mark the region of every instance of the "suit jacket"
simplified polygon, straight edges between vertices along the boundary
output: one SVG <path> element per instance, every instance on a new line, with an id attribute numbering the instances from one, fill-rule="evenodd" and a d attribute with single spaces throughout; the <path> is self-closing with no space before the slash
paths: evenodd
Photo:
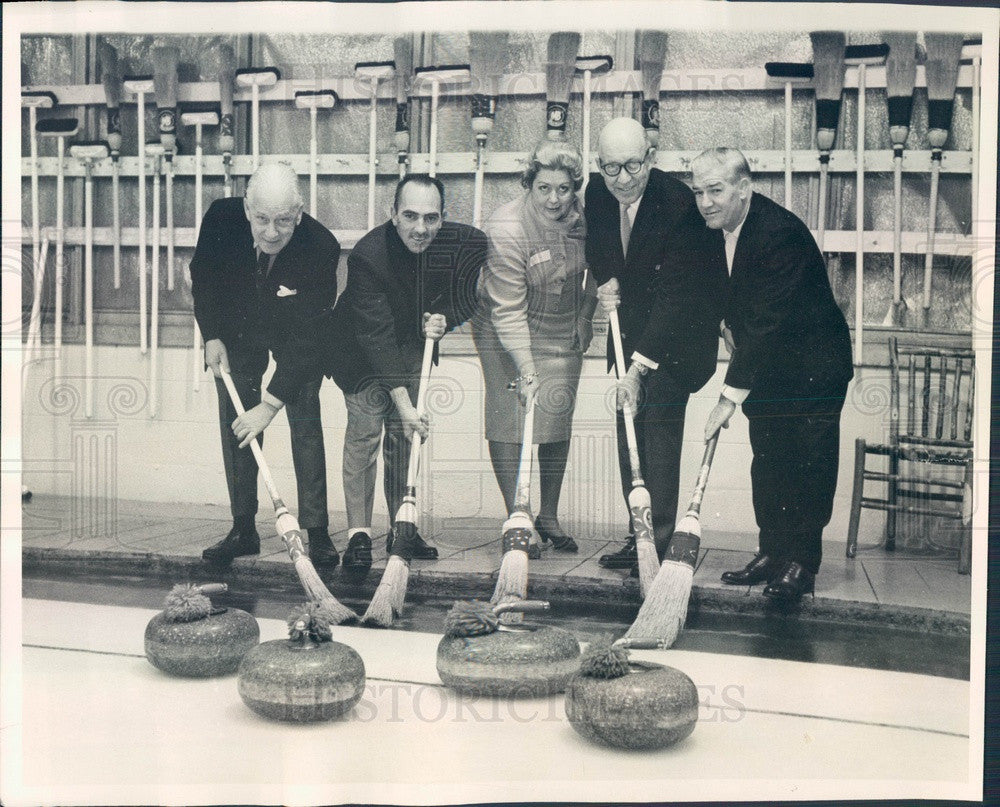
<path id="1" fill-rule="evenodd" d="M 701 389 L 715 371 L 726 286 L 725 254 L 720 240 L 707 229 L 698 211 L 690 188 L 653 167 L 632 228 L 627 259 L 623 254 L 620 236 L 620 204 L 607 188 L 601 174 L 592 174 L 586 193 L 585 211 L 587 227 L 586 256 L 590 268 L 599 284 L 613 277 L 619 280 L 621 300 L 619 314 L 626 360 L 635 351 L 654 361 L 689 393 Z M 614 354 L 609 332 L 608 363 L 613 366 Z"/>
<path id="2" fill-rule="evenodd" d="M 736 245 L 725 314 L 726 325 L 731 329 L 736 347 L 726 375 L 726 384 L 758 393 L 762 390 L 805 390 L 819 382 L 847 382 L 853 375 L 851 341 L 846 321 L 833 296 L 823 258 L 810 231 L 800 219 L 765 196 L 754 192 Z"/>
<path id="3" fill-rule="evenodd" d="M 246 217 L 242 198 L 228 198 L 214 201 L 203 219 L 197 244 L 190 266 L 195 315 L 204 340 L 221 339 L 230 355 L 270 349 L 278 365 L 267 390 L 283 401 L 295 401 L 302 381 L 310 371 L 306 358 L 294 347 L 297 329 L 334 303 L 337 288 L 336 273 L 340 250 L 337 240 L 323 225 L 304 213 L 288 244 L 276 256 L 262 287 L 258 291 L 256 277 L 256 255 L 249 222 Z"/>
<path id="4" fill-rule="evenodd" d="M 472 316 L 476 305 L 476 290 L 480 270 L 486 258 L 487 240 L 483 232 L 468 225 L 446 221 L 431 244 L 418 256 L 409 253 L 390 221 L 373 229 L 359 241 L 349 256 L 347 284 L 326 325 L 324 370 L 344 392 L 355 392 L 368 378 L 386 379 L 393 386 L 403 385 L 420 363 L 423 349 L 422 312 L 444 313 L 448 330 L 456 328 Z"/>

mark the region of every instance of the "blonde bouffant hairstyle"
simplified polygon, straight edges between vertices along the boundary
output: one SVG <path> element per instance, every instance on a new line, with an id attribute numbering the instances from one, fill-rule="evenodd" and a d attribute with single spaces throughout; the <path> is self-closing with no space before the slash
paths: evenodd
<path id="1" fill-rule="evenodd" d="M 530 189 L 540 170 L 564 170 L 573 182 L 574 190 L 578 191 L 582 186 L 584 177 L 582 156 L 575 147 L 566 142 L 545 139 L 536 145 L 529 158 L 520 180 L 522 186 L 526 189 Z"/>

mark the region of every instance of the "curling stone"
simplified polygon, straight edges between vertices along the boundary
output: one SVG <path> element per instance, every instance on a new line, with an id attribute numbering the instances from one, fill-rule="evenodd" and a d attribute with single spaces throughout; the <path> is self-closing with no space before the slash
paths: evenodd
<path id="1" fill-rule="evenodd" d="M 188 585 L 176 585 L 165 600 L 165 610 L 156 616 L 147 624 L 144 639 L 146 657 L 152 665 L 169 674 L 190 677 L 209 677 L 234 673 L 246 652 L 258 644 L 260 635 L 257 620 L 247 612 L 233 608 L 213 608 L 208 595 L 225 592 L 228 587 L 224 584 Z"/>
<path id="2" fill-rule="evenodd" d="M 686 674 L 669 666 L 629 659 L 628 652 L 624 647 L 601 643 L 589 650 L 582 659 L 579 671 L 569 683 L 565 698 L 565 709 L 568 720 L 576 731 L 589 740 L 606 745 L 633 750 L 662 749 L 682 740 L 692 733 L 698 718 L 698 694 L 694 683 Z"/>
<path id="3" fill-rule="evenodd" d="M 288 619 L 289 639 L 264 642 L 247 653 L 240 664 L 238 674 L 238 693 L 249 708 L 266 718 L 290 722 L 310 722 L 330 720 L 348 712 L 362 696 L 365 687 L 366 675 L 363 660 L 353 648 L 332 640 L 330 625 L 333 620 L 323 605 L 312 603 L 295 611 Z"/>
<path id="4" fill-rule="evenodd" d="M 501 626 L 499 616 L 506 611 L 539 611 L 548 609 L 548 603 L 541 601 L 522 601 L 493 607 L 484 601 L 456 602 L 446 619 L 447 630 L 437 649 L 437 669 L 442 682 L 447 686 L 468 694 L 519 697 L 542 696 L 562 692 L 578 668 L 580 655 L 578 642 L 572 634 L 559 628 L 522 623 L 516 626 Z"/>

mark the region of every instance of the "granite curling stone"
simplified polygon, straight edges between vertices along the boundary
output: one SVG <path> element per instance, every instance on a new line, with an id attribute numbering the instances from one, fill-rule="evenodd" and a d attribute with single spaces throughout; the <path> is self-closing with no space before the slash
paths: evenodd
<path id="1" fill-rule="evenodd" d="M 633 750 L 661 749 L 681 741 L 692 733 L 698 718 L 698 694 L 695 684 L 686 674 L 669 666 L 629 659 L 628 649 L 604 642 L 596 643 L 584 654 L 579 671 L 569 683 L 565 698 L 566 716 L 575 730 L 587 739 L 604 745 Z"/>
<path id="2" fill-rule="evenodd" d="M 446 618 L 446 632 L 439 644 L 437 652 L 437 670 L 444 685 L 459 691 L 479 696 L 536 697 L 562 692 L 578 668 L 580 656 L 579 644 L 573 634 L 559 628 L 523 623 L 515 627 L 500 626 L 499 615 L 507 611 L 536 611 L 548 609 L 548 604 L 541 601 L 521 601 L 494 607 L 482 601 L 456 602 Z"/>
<path id="3" fill-rule="evenodd" d="M 350 711 L 361 697 L 365 689 L 366 675 L 363 660 L 353 648 L 332 640 L 330 625 L 333 620 L 324 605 L 310 603 L 293 612 L 288 619 L 289 639 L 264 642 L 251 650 L 240 663 L 238 674 L 238 691 L 245 704 L 264 718 L 289 722 L 314 722 L 334 719 Z"/>
<path id="4" fill-rule="evenodd" d="M 259 627 L 255 618 L 247 612 L 232 608 L 213 608 L 208 595 L 225 592 L 228 587 L 224 584 L 210 584 L 200 585 L 180 584 L 175 586 L 165 600 L 165 610 L 153 618 L 147 625 L 144 636 L 145 655 L 152 665 L 169 674 L 188 677 L 211 677 L 235 673 L 244 655 L 259 643 Z"/>

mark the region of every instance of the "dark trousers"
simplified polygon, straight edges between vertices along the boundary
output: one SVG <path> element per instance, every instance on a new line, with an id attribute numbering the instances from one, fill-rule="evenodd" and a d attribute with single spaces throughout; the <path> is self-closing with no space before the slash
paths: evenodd
<path id="1" fill-rule="evenodd" d="M 685 412 L 689 396 L 668 374 L 661 370 L 649 372 L 643 379 L 641 403 L 634 421 L 642 476 L 650 496 L 655 543 L 661 556 L 674 530 L 677 510 L 681 452 L 683 439 Z M 623 415 L 620 410 L 617 415 L 617 434 L 618 452 L 623 492 L 627 503 L 628 495 L 632 487 L 632 476 Z M 630 520 L 630 532 L 634 528 Z"/>
<path id="2" fill-rule="evenodd" d="M 749 421 L 749 434 L 753 456 L 751 471 L 753 502 L 759 533 L 760 552 L 779 559 L 796 561 L 815 574 L 819 570 L 822 554 L 822 532 L 831 516 L 838 471 L 841 414 L 846 394 L 846 383 L 816 384 L 804 394 L 779 389 L 752 391 L 742 406 Z"/>
<path id="3" fill-rule="evenodd" d="M 296 402 L 286 404 L 298 496 L 298 521 L 303 529 L 328 527 L 325 455 L 319 401 L 320 377 L 304 385 Z M 218 399 L 222 451 L 233 519 L 252 518 L 257 514 L 257 464 L 249 446 L 242 449 L 230 426 L 237 416 L 222 379 L 215 379 Z M 230 361 L 233 380 L 245 409 L 249 410 L 261 401 L 261 372 L 249 373 L 237 369 L 239 365 L 230 354 Z"/>

